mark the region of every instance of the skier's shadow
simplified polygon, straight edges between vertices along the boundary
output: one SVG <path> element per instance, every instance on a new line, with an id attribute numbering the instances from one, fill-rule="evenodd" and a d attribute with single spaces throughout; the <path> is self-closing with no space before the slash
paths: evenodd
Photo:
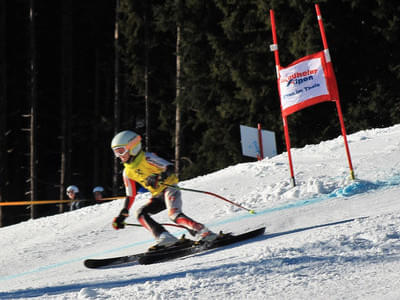
<path id="1" fill-rule="evenodd" d="M 369 217 L 357 217 L 359 218 L 355 218 L 334 222 L 325 224 L 321 224 L 302 228 L 295 229 L 288 231 L 275 233 L 263 235 L 260 239 L 269 239 L 281 236 L 300 232 L 314 229 L 332 226 L 338 225 L 351 222 L 358 220 L 362 220 L 367 218 Z"/>
<path id="2" fill-rule="evenodd" d="M 201 256 L 210 254 L 221 250 L 226 249 L 237 247 L 241 245 L 251 243 L 253 242 L 266 240 L 282 236 L 296 233 L 315 229 L 343 224 L 351 222 L 358 220 L 363 220 L 369 217 L 359 217 L 357 218 L 347 219 L 345 220 L 334 222 L 323 224 L 316 225 L 307 227 L 299 228 L 287 231 L 268 234 L 266 234 L 243 241 L 228 245 L 221 247 L 215 248 L 207 251 L 192 255 L 190 257 L 195 256 Z M 179 259 L 188 259 L 189 257 L 183 257 Z"/>

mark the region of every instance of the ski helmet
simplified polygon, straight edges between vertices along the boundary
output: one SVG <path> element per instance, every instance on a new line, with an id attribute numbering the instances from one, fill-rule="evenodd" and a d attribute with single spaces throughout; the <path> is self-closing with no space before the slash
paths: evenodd
<path id="1" fill-rule="evenodd" d="M 114 153 L 117 157 L 119 157 L 129 152 L 130 155 L 135 156 L 139 153 L 142 147 L 141 146 L 141 136 L 132 131 L 128 130 L 126 130 L 121 132 L 114 136 L 111 143 L 111 148 L 113 149 Z"/>
<path id="2" fill-rule="evenodd" d="M 99 192 L 101 193 L 104 192 L 104 188 L 101 186 L 96 186 L 93 190 L 92 192 L 94 193 Z"/>
<path id="3" fill-rule="evenodd" d="M 71 191 L 75 193 L 75 194 L 79 193 L 79 189 L 78 187 L 74 185 L 71 185 L 67 187 L 66 192 L 67 194 Z"/>

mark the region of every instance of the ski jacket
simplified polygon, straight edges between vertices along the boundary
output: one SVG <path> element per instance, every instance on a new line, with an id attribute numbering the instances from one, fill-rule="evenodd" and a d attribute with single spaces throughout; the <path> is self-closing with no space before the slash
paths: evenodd
<path id="1" fill-rule="evenodd" d="M 78 192 L 75 196 L 75 197 L 70 204 L 70 211 L 71 211 L 82 208 L 88 206 L 92 204 L 91 201 L 86 200 L 81 198 Z"/>
<path id="2" fill-rule="evenodd" d="M 153 174 L 160 174 L 166 170 L 168 166 L 172 166 L 171 163 L 157 156 L 156 154 L 142 151 L 135 157 L 135 159 L 124 164 L 123 176 L 126 192 L 127 199 L 125 207 L 129 210 L 133 203 L 140 185 L 149 191 L 155 197 L 161 194 L 167 187 L 167 186 L 160 184 L 156 189 L 146 184 L 147 177 Z M 169 185 L 173 185 L 178 183 L 178 178 L 173 172 L 162 182 Z"/>

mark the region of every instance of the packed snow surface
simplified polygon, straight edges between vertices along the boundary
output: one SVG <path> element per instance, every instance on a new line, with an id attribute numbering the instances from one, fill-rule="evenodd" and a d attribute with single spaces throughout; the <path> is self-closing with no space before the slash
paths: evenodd
<path id="1" fill-rule="evenodd" d="M 1 244 L 0 299 L 400 299 L 400 124 L 389 128 L 362 131 L 348 136 L 356 180 L 351 180 L 349 166 L 342 137 L 297 149 L 291 149 L 297 186 L 292 187 L 288 165 L 287 153 L 260 161 L 235 165 L 211 174 L 179 183 L 183 187 L 213 192 L 256 212 L 251 214 L 213 196 L 183 191 L 185 213 L 215 230 L 238 233 L 264 226 L 268 229 L 264 235 L 245 242 L 177 260 L 148 266 L 135 264 L 128 266 L 93 270 L 83 267 L 83 259 L 117 256 L 142 252 L 155 242 L 152 237 L 144 228 L 130 226 L 116 232 L 110 224 L 122 207 L 123 199 L 49 217 L 24 222 L 0 229 Z M 126 222 L 136 223 L 133 211 L 148 200 L 149 194 L 141 194 L 136 201 Z M 169 222 L 166 212 L 154 216 L 161 222 Z M 171 233 L 180 236 L 185 232 L 178 228 L 168 227 Z"/>

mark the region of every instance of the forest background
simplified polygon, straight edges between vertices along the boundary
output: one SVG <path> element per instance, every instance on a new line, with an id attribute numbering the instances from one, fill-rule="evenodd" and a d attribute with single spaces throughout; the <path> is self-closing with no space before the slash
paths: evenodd
<path id="1" fill-rule="evenodd" d="M 98 184 L 104 186 L 109 196 L 123 195 L 120 165 L 110 150 L 110 141 L 116 132 L 127 129 L 134 130 L 143 136 L 143 147 L 175 163 L 182 180 L 208 173 L 230 165 L 251 160 L 241 154 L 239 124 L 255 127 L 261 122 L 262 128 L 276 132 L 278 152 L 285 151 L 282 122 L 273 53 L 269 49 L 272 40 L 269 10 L 275 11 L 281 65 L 285 66 L 297 59 L 323 49 L 313 1 L 253 0 L 153 0 L 149 1 L 129 0 L 0 0 L 0 201 L 66 199 L 65 190 L 69 184 L 78 185 L 84 197 L 91 197 L 91 189 Z M 319 0 L 339 91 L 347 133 L 364 129 L 390 126 L 400 122 L 400 3 L 388 0 Z M 300 147 L 341 135 L 334 103 L 326 102 L 295 113 L 288 118 L 292 147 Z M 55 205 L 0 207 L 0 227 L 31 218 L 62 212 L 64 207 Z"/>

